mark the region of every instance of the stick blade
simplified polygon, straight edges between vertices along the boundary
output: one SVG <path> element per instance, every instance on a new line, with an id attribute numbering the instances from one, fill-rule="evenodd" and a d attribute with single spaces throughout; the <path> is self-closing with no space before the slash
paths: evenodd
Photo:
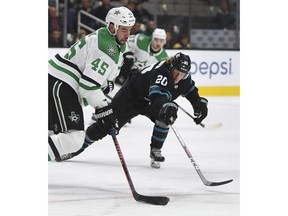
<path id="1" fill-rule="evenodd" d="M 233 179 L 230 179 L 230 180 L 219 182 L 206 182 L 205 185 L 208 186 L 218 186 L 222 185 L 227 184 L 233 181 Z"/>
<path id="2" fill-rule="evenodd" d="M 201 126 L 206 129 L 211 130 L 215 129 L 220 128 L 223 126 L 223 123 L 219 122 L 220 123 L 210 124 L 211 125 L 202 124 Z"/>
<path id="3" fill-rule="evenodd" d="M 146 196 L 138 194 L 135 196 L 134 197 L 136 201 L 145 203 L 155 205 L 167 205 L 167 203 L 168 203 L 170 199 L 168 197 L 158 196 Z"/>

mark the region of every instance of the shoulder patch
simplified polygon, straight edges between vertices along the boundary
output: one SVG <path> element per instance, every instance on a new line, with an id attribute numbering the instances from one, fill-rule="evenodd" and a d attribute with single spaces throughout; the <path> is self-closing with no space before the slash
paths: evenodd
<path id="1" fill-rule="evenodd" d="M 113 45 L 108 45 L 107 50 L 107 52 L 109 55 L 114 57 L 116 55 L 117 51 L 117 47 L 116 46 L 112 44 Z"/>
<path id="2" fill-rule="evenodd" d="M 105 27 L 98 30 L 98 47 L 101 51 L 105 53 L 117 64 L 119 60 L 119 56 L 120 52 L 124 52 L 124 51 L 126 48 L 126 44 L 124 45 L 118 46 L 113 37 L 109 34 L 108 30 Z"/>

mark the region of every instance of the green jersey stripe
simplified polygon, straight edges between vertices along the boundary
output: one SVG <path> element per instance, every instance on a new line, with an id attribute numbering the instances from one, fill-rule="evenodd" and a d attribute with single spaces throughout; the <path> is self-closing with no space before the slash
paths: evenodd
<path id="1" fill-rule="evenodd" d="M 74 79 L 77 81 L 75 82 L 79 82 L 79 78 L 72 72 L 67 69 L 64 68 L 58 65 L 51 59 L 48 61 L 50 65 L 59 71 L 64 73 L 70 76 Z"/>
<path id="2" fill-rule="evenodd" d="M 79 82 L 79 86 L 84 89 L 87 90 L 93 90 L 102 89 L 100 87 L 94 86 L 90 86 L 86 85 L 83 83 Z"/>

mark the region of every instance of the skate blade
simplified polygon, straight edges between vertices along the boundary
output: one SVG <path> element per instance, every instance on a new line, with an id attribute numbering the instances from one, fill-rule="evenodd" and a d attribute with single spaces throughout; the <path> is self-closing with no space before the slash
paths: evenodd
<path id="1" fill-rule="evenodd" d="M 159 169 L 161 166 L 160 162 L 155 161 L 152 159 L 151 158 L 150 166 L 153 168 Z"/>

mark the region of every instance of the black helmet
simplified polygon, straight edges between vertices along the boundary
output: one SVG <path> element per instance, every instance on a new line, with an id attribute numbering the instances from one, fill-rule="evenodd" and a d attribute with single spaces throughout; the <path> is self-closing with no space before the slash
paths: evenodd
<path id="1" fill-rule="evenodd" d="M 175 54 L 173 58 L 172 59 L 171 66 L 175 68 L 179 71 L 183 73 L 188 74 L 190 70 L 191 66 L 191 61 L 189 56 L 184 54 L 180 52 L 176 54 Z"/>

